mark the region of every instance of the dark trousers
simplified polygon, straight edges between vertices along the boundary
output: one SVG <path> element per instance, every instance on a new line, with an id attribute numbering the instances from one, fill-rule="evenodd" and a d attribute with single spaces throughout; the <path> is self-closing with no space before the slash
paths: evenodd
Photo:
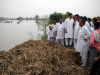
<path id="1" fill-rule="evenodd" d="M 92 68 L 90 74 L 91 75 L 96 75 L 98 71 L 98 70 L 100 67 L 100 58 L 99 60 L 94 63 L 93 62 Z"/>
<path id="2" fill-rule="evenodd" d="M 90 46 L 90 71 L 91 69 L 93 64 L 93 60 L 96 56 L 97 58 L 99 54 L 99 51 L 95 48 L 91 48 Z"/>

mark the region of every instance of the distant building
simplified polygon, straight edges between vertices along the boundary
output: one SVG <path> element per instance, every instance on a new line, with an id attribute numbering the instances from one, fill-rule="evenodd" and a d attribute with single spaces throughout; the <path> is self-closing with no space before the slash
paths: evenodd
<path id="1" fill-rule="evenodd" d="M 4 17 L 0 17 L 0 21 L 4 21 L 6 19 Z"/>

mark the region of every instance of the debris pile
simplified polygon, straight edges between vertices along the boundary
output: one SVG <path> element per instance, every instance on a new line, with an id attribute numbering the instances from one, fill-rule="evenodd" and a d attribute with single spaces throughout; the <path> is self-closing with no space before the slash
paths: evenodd
<path id="1" fill-rule="evenodd" d="M 76 51 L 75 52 L 73 48 L 69 48 L 63 47 L 61 45 L 54 42 L 49 41 L 37 40 L 38 41 L 33 40 L 29 40 L 25 42 L 20 45 L 18 45 L 8 51 L 0 51 L 0 75 L 84 75 L 85 71 L 83 67 L 79 66 L 76 62 L 77 61 L 79 61 L 80 57 L 78 53 Z"/>

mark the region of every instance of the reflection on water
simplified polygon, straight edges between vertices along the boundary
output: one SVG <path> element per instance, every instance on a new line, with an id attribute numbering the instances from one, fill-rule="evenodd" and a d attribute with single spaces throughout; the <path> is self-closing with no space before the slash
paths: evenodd
<path id="1" fill-rule="evenodd" d="M 43 34 L 43 32 L 39 31 L 38 32 L 38 27 L 36 23 L 37 22 L 33 20 L 29 21 L 23 21 L 18 23 L 18 21 L 13 20 L 15 21 L 10 22 L 12 21 L 8 21 L 8 23 L 3 22 L 1 23 L 0 24 L 0 52 L 2 50 L 6 50 L 6 51 L 10 49 L 16 45 L 20 44 L 30 39 L 36 40 L 41 39 L 36 37 L 38 36 L 37 33 L 39 34 Z"/>

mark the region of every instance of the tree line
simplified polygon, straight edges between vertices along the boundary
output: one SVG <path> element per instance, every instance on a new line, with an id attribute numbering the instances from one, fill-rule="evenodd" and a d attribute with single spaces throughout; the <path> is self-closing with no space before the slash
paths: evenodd
<path id="1" fill-rule="evenodd" d="M 58 23 L 60 18 L 65 18 L 65 19 L 69 17 L 69 13 L 71 12 L 66 12 L 65 14 L 61 13 L 53 12 L 55 13 L 50 14 L 49 19 L 49 24 L 53 24 L 52 23 L 55 19 L 56 23 L 57 21 Z"/>

